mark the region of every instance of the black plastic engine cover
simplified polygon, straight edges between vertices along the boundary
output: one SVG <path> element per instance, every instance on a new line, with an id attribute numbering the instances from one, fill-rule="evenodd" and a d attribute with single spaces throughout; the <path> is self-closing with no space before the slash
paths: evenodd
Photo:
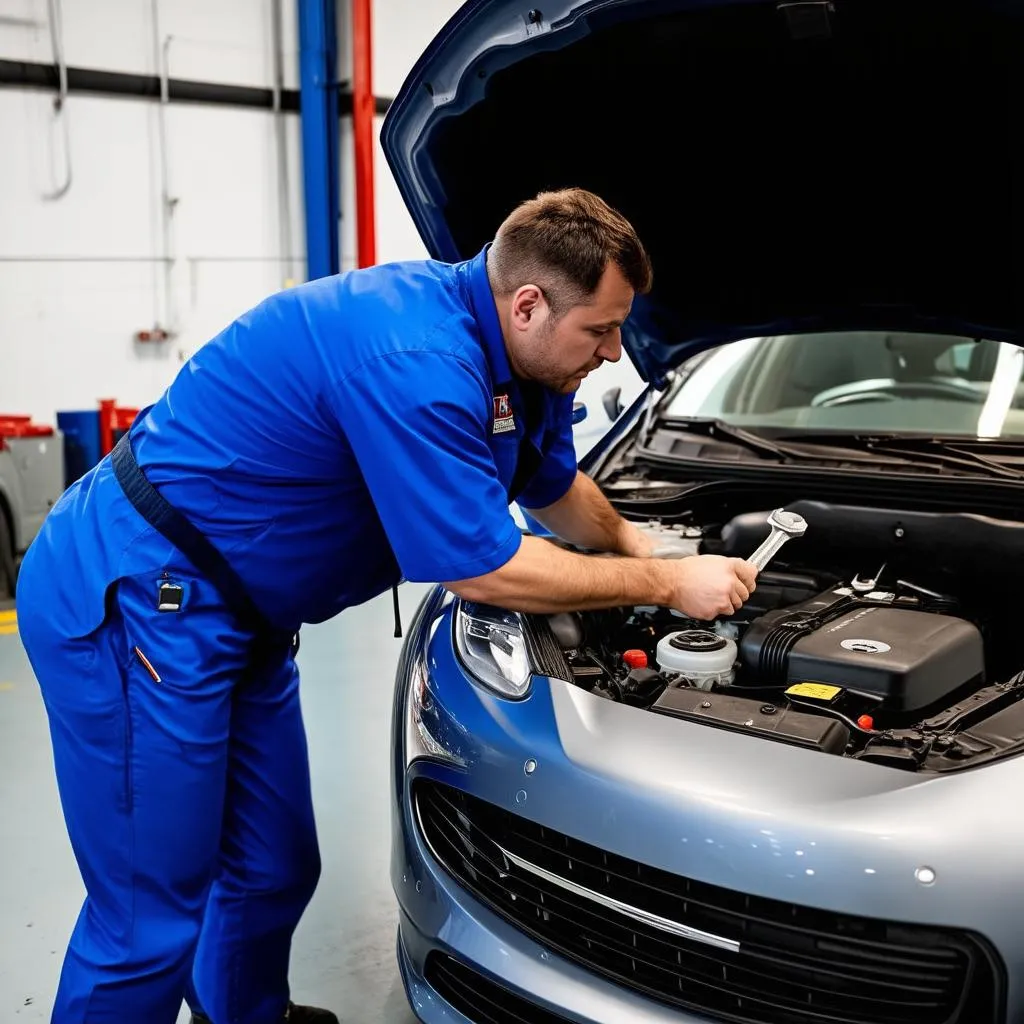
<path id="1" fill-rule="evenodd" d="M 754 685 L 789 684 L 800 682 L 821 682 L 881 697 L 891 712 L 914 712 L 942 700 L 961 687 L 984 678 L 984 655 L 982 635 L 973 624 L 957 617 L 884 604 L 855 606 L 838 614 L 825 612 L 825 621 L 809 629 L 800 623 L 804 615 L 799 608 L 773 613 L 751 623 L 740 644 L 740 660 L 745 670 L 744 681 Z M 818 599 L 802 607 L 820 614 L 823 602 Z"/>

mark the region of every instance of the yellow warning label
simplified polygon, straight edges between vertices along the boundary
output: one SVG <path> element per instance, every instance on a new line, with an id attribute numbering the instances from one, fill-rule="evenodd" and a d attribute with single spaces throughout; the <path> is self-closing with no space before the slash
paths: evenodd
<path id="1" fill-rule="evenodd" d="M 793 695 L 818 700 L 831 701 L 843 691 L 840 687 L 817 683 L 804 682 L 796 684 L 788 688 L 785 692 Z"/>

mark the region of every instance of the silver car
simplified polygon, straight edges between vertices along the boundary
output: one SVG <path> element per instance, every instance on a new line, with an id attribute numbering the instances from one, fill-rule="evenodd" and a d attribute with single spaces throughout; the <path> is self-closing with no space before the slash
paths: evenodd
<path id="1" fill-rule="evenodd" d="M 546 187 L 579 183 L 607 197 L 633 221 L 653 254 L 656 288 L 634 306 L 623 340 L 647 388 L 581 463 L 622 513 L 651 531 L 664 558 L 711 552 L 763 560 L 756 593 L 735 617 L 700 623 L 654 606 L 536 617 L 468 603 L 436 588 L 422 604 L 403 648 L 394 703 L 392 880 L 401 912 L 397 952 L 411 1007 L 427 1023 L 1017 1024 L 1024 1021 L 1024 896 L 1016 882 L 1024 831 L 1013 810 L 1024 783 L 1024 667 L 1018 588 L 1024 556 L 1024 385 L 1014 245 L 1020 176 L 1022 5 L 1014 2 L 780 2 L 561 0 L 538 9 L 499 0 L 466 4 L 421 58 L 389 113 L 381 139 L 402 193 L 432 255 L 449 260 L 475 254 L 513 203 Z"/>

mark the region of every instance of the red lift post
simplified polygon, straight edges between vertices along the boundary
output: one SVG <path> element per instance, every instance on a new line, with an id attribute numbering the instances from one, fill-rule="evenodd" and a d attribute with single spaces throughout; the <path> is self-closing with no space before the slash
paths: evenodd
<path id="1" fill-rule="evenodd" d="M 115 399 L 101 399 L 99 403 L 100 453 L 101 457 L 109 453 L 122 433 L 128 429 L 138 414 L 138 409 L 117 406 Z"/>
<path id="2" fill-rule="evenodd" d="M 359 267 L 372 266 L 376 261 L 375 246 L 374 152 L 375 140 L 374 126 L 375 102 L 372 85 L 372 0 L 353 0 L 352 13 L 353 43 L 353 119 L 357 226 L 357 258 Z"/>

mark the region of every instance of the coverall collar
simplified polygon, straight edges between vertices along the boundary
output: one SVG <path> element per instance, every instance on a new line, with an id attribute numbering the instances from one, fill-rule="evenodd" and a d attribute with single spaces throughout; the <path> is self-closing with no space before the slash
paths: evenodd
<path id="1" fill-rule="evenodd" d="M 468 272 L 469 294 L 475 319 L 478 324 L 495 385 L 515 383 L 509 363 L 496 306 L 487 273 L 486 260 L 490 242 L 480 253 L 467 263 Z"/>

